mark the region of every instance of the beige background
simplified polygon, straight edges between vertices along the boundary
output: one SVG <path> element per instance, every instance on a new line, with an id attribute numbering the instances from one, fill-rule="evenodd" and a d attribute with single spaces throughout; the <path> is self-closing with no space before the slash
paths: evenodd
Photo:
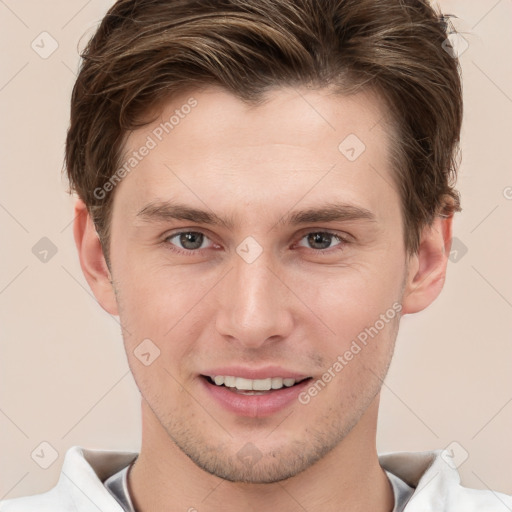
<path id="1" fill-rule="evenodd" d="M 0 499 L 41 492 L 56 484 L 65 451 L 72 445 L 100 448 L 138 450 L 141 433 L 138 391 L 127 366 L 118 323 L 97 305 L 81 274 L 72 239 L 72 202 L 61 174 L 69 98 L 78 63 L 77 44 L 82 46 L 111 2 L 104 0 L 0 0 L 2 64 L 0 72 L 1 152 L 0 224 L 2 245 L 0 272 L 1 377 L 0 396 Z M 467 249 L 467 254 L 459 249 L 458 261 L 450 263 L 447 282 L 441 297 L 426 311 L 403 320 L 394 360 L 383 391 L 378 440 L 379 452 L 443 448 L 455 441 L 455 457 L 469 456 L 459 469 L 464 485 L 512 493 L 512 274 L 509 267 L 512 260 L 512 178 L 511 171 L 512 79 L 511 42 L 512 0 L 448 0 L 440 2 L 444 11 L 458 15 L 457 25 L 470 45 L 461 58 L 464 76 L 465 112 L 460 180 L 464 211 L 458 215 L 455 226 L 456 236 Z M 58 452 L 58 459 L 47 469 L 40 468 L 30 455 L 45 440 Z M 49 238 L 58 251 L 44 263 L 33 254 L 32 247 L 43 237 Z M 43 58 L 30 47 L 33 40 L 41 53 L 52 48 L 47 31 L 59 46 L 48 58 Z"/>

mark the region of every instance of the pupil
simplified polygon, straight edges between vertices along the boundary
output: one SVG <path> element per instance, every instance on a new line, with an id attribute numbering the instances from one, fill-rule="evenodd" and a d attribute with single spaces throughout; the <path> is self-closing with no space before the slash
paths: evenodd
<path id="1" fill-rule="evenodd" d="M 315 233 L 308 235 L 308 241 L 313 248 L 320 249 L 324 249 L 329 247 L 331 242 L 331 235 L 327 233 Z M 320 247 L 316 246 L 315 248 L 315 244 L 320 244 Z"/>
<path id="2" fill-rule="evenodd" d="M 187 232 L 189 233 L 184 233 L 180 235 L 180 242 L 184 248 L 192 250 L 197 249 L 202 245 L 203 237 L 202 233 L 191 232 Z"/>

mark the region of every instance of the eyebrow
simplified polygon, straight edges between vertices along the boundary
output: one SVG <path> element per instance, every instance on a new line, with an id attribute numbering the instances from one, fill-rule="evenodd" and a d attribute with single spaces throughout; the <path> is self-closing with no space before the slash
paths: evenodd
<path id="1" fill-rule="evenodd" d="M 191 207 L 183 204 L 166 201 L 151 202 L 137 213 L 136 217 L 147 222 L 152 222 L 178 220 L 187 220 L 195 223 L 226 227 L 227 229 L 232 230 L 236 223 L 234 217 L 223 218 L 212 212 Z M 338 221 L 363 221 L 376 222 L 377 218 L 370 210 L 354 205 L 335 203 L 327 203 L 317 207 L 313 207 L 302 210 L 289 212 L 280 218 L 276 225 L 295 225 L 307 223 L 316 223 Z"/>

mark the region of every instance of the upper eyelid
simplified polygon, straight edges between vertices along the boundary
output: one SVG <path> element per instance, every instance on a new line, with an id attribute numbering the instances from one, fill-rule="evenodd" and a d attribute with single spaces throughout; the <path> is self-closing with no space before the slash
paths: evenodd
<path id="1" fill-rule="evenodd" d="M 212 237 L 203 230 L 201 229 L 187 229 L 185 230 L 181 229 L 181 230 L 164 234 L 162 238 L 163 238 L 164 241 L 170 238 L 172 238 L 178 235 L 189 233 L 199 233 L 203 235 L 211 241 L 213 241 Z"/>
<path id="2" fill-rule="evenodd" d="M 339 232 L 335 230 L 326 228 L 322 229 L 323 228 L 317 229 L 304 228 L 299 232 L 301 237 L 313 233 L 326 233 L 341 237 L 346 236 L 351 236 L 345 232 Z M 204 230 L 203 228 L 198 228 L 184 229 L 182 228 L 177 231 L 173 231 L 164 233 L 163 238 L 169 238 L 175 236 L 179 234 L 190 233 L 200 233 L 210 238 L 212 237 L 208 234 L 208 230 Z"/>
<path id="3" fill-rule="evenodd" d="M 333 230 L 325 229 L 313 229 L 305 228 L 296 236 L 296 243 L 300 241 L 309 234 L 318 233 L 326 233 L 338 238 L 343 243 L 349 243 L 352 236 L 345 232 L 341 233 L 337 232 Z M 192 229 L 181 229 L 177 231 L 164 234 L 163 240 L 165 241 L 178 235 L 188 233 L 200 233 L 213 243 L 217 243 L 211 236 L 206 233 L 204 229 L 198 228 Z M 195 250 L 191 250 L 191 252 L 201 250 L 197 249 Z"/>
<path id="4" fill-rule="evenodd" d="M 339 233 L 331 231 L 325 230 L 321 230 L 319 231 L 307 231 L 304 233 L 299 235 L 299 240 L 301 240 L 305 237 L 310 234 L 319 234 L 317 233 L 323 234 L 327 234 L 345 241 L 348 237 L 348 235 L 346 235 Z"/>

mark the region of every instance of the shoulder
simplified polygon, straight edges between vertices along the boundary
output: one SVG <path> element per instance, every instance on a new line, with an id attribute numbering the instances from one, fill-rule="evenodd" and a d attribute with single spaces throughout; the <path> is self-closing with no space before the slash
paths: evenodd
<path id="1" fill-rule="evenodd" d="M 398 452 L 379 455 L 380 465 L 403 480 L 415 490 L 403 512 L 510 512 L 512 508 L 512 496 L 490 490 L 482 490 L 472 489 L 462 486 L 457 468 L 449 454 L 445 449 L 423 452 Z"/>
<path id="2" fill-rule="evenodd" d="M 72 446 L 66 453 L 58 482 L 52 489 L 43 493 L 0 501 L 0 512 L 75 512 L 95 510 L 107 510 L 111 512 L 122 512 L 122 509 L 103 484 L 104 480 L 130 463 L 138 453 L 132 452 L 122 452 L 107 450 L 100 450 L 86 449 L 79 446 Z"/>

